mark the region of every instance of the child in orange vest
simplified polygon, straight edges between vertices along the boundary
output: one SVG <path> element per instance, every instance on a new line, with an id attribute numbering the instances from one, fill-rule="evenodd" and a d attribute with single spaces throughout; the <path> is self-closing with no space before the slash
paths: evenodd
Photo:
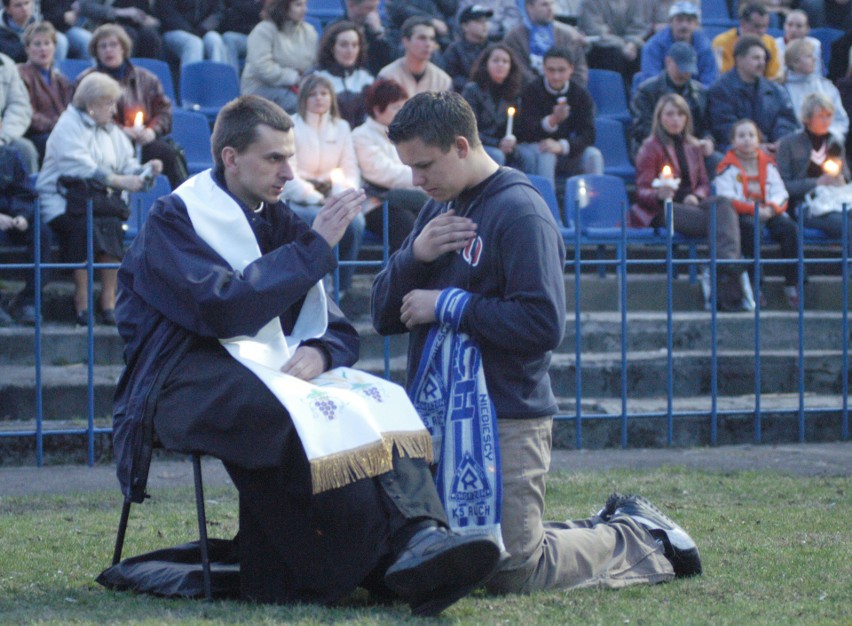
<path id="1" fill-rule="evenodd" d="M 748 119 L 738 121 L 733 127 L 731 133 L 731 148 L 718 166 L 718 174 L 714 182 L 719 195 L 730 199 L 739 216 L 743 257 L 754 257 L 754 243 L 755 218 L 768 230 L 770 237 L 780 245 L 782 259 L 798 259 L 798 241 L 797 226 L 787 213 L 788 193 L 777 169 L 773 157 L 761 148 L 761 134 L 755 123 Z M 798 273 L 796 264 L 786 264 L 782 266 L 785 279 L 784 293 L 790 306 L 798 309 Z M 759 208 L 755 216 L 755 202 Z"/>

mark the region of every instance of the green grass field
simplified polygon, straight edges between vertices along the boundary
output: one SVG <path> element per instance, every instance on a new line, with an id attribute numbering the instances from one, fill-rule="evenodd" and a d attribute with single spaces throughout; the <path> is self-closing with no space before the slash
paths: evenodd
<path id="1" fill-rule="evenodd" d="M 621 471 L 553 475 L 548 485 L 549 519 L 585 517 L 600 507 L 611 490 L 642 493 L 689 530 L 701 549 L 705 573 L 702 577 L 649 587 L 639 586 L 618 591 L 596 590 L 542 592 L 531 596 L 490 597 L 478 592 L 448 609 L 438 621 L 463 624 L 852 624 L 852 500 L 849 477 L 793 477 L 771 472 L 726 473 L 666 468 L 652 471 Z M 389 624 L 412 620 L 405 605 L 382 606 L 368 605 L 366 595 L 359 595 L 335 608 L 260 606 L 234 602 L 174 601 L 103 590 L 93 579 L 110 560 L 120 504 L 118 491 L 54 497 L 0 498 L 0 624 L 213 623 L 267 624 L 282 623 L 321 624 L 333 623 Z M 195 539 L 196 531 L 191 491 L 174 489 L 154 493 L 151 502 L 133 508 L 125 551 L 126 556 Z M 230 488 L 207 490 L 211 536 L 231 537 L 237 529 L 236 493 Z"/>

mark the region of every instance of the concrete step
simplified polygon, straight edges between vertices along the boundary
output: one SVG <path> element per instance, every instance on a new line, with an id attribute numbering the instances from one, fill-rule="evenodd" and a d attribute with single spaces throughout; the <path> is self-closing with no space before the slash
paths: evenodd
<path id="1" fill-rule="evenodd" d="M 42 325 L 41 355 L 45 365 L 63 365 L 88 362 L 88 329 L 68 324 L 49 322 Z M 621 314 L 604 311 L 580 314 L 581 349 L 584 354 L 598 352 L 619 352 L 621 348 Z M 666 349 L 666 314 L 658 312 L 630 312 L 627 317 L 627 351 L 645 351 Z M 672 321 L 672 344 L 674 350 L 710 350 L 712 343 L 710 314 L 703 312 L 675 312 Z M 781 350 L 798 348 L 798 315 L 790 311 L 762 311 L 760 319 L 760 345 L 762 350 Z M 840 312 L 822 311 L 806 311 L 804 318 L 804 347 L 805 351 L 838 348 L 842 343 L 842 316 Z M 716 347 L 721 350 L 750 348 L 754 345 L 755 319 L 752 313 L 717 315 Z M 0 328 L 0 365 L 35 365 L 34 329 L 27 327 Z M 94 330 L 94 363 L 101 365 L 122 365 L 123 344 L 115 328 L 96 326 Z M 384 338 L 377 335 L 369 319 L 362 316 L 353 322 L 361 338 L 361 354 L 364 359 L 382 358 L 384 352 Z M 575 318 L 572 312 L 567 316 L 565 338 L 557 352 L 571 354 L 575 352 L 576 330 Z M 408 341 L 406 334 L 389 337 L 391 356 L 406 355 Z"/>
<path id="2" fill-rule="evenodd" d="M 672 406 L 675 413 L 697 413 L 672 417 L 672 442 L 667 437 L 666 398 L 631 399 L 628 406 L 630 411 L 642 414 L 629 420 L 627 426 L 627 448 L 711 446 L 710 397 L 675 398 Z M 618 448 L 622 446 L 621 401 L 605 398 L 587 398 L 582 404 L 581 444 L 584 449 Z M 86 463 L 88 447 L 87 422 L 81 418 L 46 422 L 42 431 L 43 462 L 48 465 Z M 793 443 L 800 441 L 799 416 L 788 409 L 798 406 L 798 394 L 763 394 L 761 398 L 761 442 L 771 444 Z M 716 445 L 750 444 L 755 442 L 754 395 L 717 398 L 717 407 L 721 414 L 717 416 Z M 842 418 L 842 403 L 838 396 L 805 394 L 804 403 L 809 412 L 806 419 L 805 438 L 808 442 L 835 441 L 841 438 Z M 32 465 L 36 463 L 36 424 L 33 419 L 0 423 L 0 466 Z M 573 398 L 559 398 L 563 414 L 553 422 L 554 448 L 577 449 L 577 433 Z M 98 432 L 92 437 L 95 463 L 110 463 L 114 460 L 110 432 Z M 112 426 L 109 418 L 99 418 L 93 423 L 96 429 L 107 430 Z M 158 455 L 179 458 L 184 456 L 157 451 Z M 13 433 L 24 436 L 8 437 Z"/>

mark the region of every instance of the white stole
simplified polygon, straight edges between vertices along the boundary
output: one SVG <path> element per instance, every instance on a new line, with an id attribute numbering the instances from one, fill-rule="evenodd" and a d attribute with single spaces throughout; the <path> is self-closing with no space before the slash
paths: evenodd
<path id="1" fill-rule="evenodd" d="M 279 400 L 291 416 L 311 466 L 313 492 L 317 493 L 344 485 L 364 477 L 379 475 L 392 469 L 392 446 L 397 445 L 400 454 L 432 460 L 431 437 L 401 387 L 369 374 L 349 368 L 336 368 L 308 382 L 279 371 L 303 340 L 320 337 L 327 331 L 328 320 L 326 296 L 320 281 L 309 290 L 291 335 L 285 337 L 278 316 L 274 317 L 254 335 L 219 339 L 229 354 L 255 374 Z M 187 180 L 175 192 L 184 202 L 195 232 L 238 273 L 262 255 L 255 236 L 242 209 L 212 178 L 211 171 L 207 170 Z"/>

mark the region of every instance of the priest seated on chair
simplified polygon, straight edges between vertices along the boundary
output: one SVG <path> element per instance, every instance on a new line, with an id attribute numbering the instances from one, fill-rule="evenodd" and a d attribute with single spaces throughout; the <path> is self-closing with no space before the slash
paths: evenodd
<path id="1" fill-rule="evenodd" d="M 158 199 L 120 268 L 116 317 L 125 348 L 126 367 L 116 393 L 114 432 L 119 480 L 129 498 L 144 456 L 140 427 L 147 415 L 166 449 L 209 454 L 222 460 L 239 492 L 241 594 L 244 598 L 262 602 L 336 602 L 358 587 L 406 601 L 416 615 L 435 615 L 486 581 L 495 570 L 501 551 L 497 541 L 480 534 L 451 531 L 429 469 L 432 451 L 430 437 L 402 388 L 349 367 L 358 359 L 359 337 L 335 304 L 327 299 L 321 280 L 337 266 L 333 249 L 365 201 L 362 190 L 348 190 L 329 197 L 310 228 L 278 199 L 284 185 L 293 175 L 288 161 L 294 151 L 293 120 L 274 103 L 256 96 L 243 96 L 227 104 L 218 115 L 212 136 L 213 168 L 189 179 L 170 195 Z"/>

